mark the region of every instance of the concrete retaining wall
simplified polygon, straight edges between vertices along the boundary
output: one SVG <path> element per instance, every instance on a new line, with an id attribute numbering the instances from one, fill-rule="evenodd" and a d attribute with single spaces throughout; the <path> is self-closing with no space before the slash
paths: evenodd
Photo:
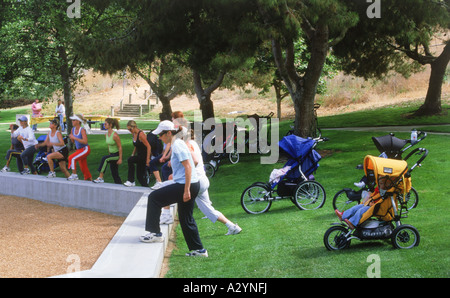
<path id="1" fill-rule="evenodd" d="M 7 195 L 11 195 L 33 199 L 48 203 L 67 207 L 71 207 L 90 210 L 120 216 L 127 216 L 131 211 L 144 193 L 149 193 L 150 189 L 146 187 L 129 187 L 108 183 L 97 184 L 90 181 L 68 181 L 64 178 L 48 178 L 38 175 L 21 175 L 18 173 L 0 173 L 0 194 Z"/>

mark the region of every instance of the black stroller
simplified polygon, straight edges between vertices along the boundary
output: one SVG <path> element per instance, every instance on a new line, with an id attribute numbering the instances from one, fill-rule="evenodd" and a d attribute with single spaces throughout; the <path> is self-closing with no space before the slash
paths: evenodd
<path id="1" fill-rule="evenodd" d="M 384 136 L 376 137 L 372 137 L 372 140 L 380 153 L 380 157 L 389 158 L 391 159 L 402 160 L 402 154 L 409 149 L 425 139 L 427 135 L 426 132 L 419 132 L 412 130 L 411 139 L 400 139 L 395 137 L 393 133 Z M 345 188 L 337 192 L 333 198 L 332 206 L 334 210 L 338 210 L 342 212 L 360 203 L 362 195 L 366 191 L 373 191 L 368 183 L 363 183 L 365 184 L 361 189 L 357 190 L 350 188 Z M 412 187 L 407 194 L 405 200 L 409 210 L 417 207 L 419 198 L 417 191 Z M 362 165 L 358 165 L 356 169 L 362 169 Z M 411 156 L 410 154 L 403 160 L 407 160 Z M 367 177 L 366 177 L 361 181 L 365 182 Z"/>
<path id="2" fill-rule="evenodd" d="M 208 178 L 212 178 L 215 174 L 218 169 L 220 164 L 222 160 L 228 158 L 231 164 L 235 164 L 239 162 L 240 157 L 236 147 L 237 129 L 235 123 L 232 123 L 233 127 L 231 133 L 228 132 L 227 125 L 231 124 L 229 123 L 226 125 L 219 125 L 203 136 L 203 143 L 210 145 L 207 149 L 202 145 L 202 154 L 204 161 L 204 167 L 206 174 Z M 223 138 L 218 138 L 216 131 L 221 129 Z M 219 145 L 221 149 L 216 152 L 215 148 Z M 220 145 L 215 142 L 221 142 Z"/>

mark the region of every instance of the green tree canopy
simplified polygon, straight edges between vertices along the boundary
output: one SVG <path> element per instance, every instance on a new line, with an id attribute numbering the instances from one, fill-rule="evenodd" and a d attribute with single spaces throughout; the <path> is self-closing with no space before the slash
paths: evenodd
<path id="1" fill-rule="evenodd" d="M 357 26 L 350 29 L 341 43 L 334 47 L 335 54 L 343 59 L 343 69 L 347 72 L 366 78 L 381 78 L 393 70 L 407 76 L 420 69 L 420 66 L 429 64 L 431 68 L 431 74 L 425 102 L 417 112 L 418 115 L 425 114 L 435 114 L 441 112 L 441 90 L 446 67 L 450 59 L 450 40 L 447 33 L 450 28 L 450 11 L 449 7 L 450 1 L 446 0 L 411 0 L 407 1 L 397 0 L 382 0 L 378 6 L 380 18 L 368 18 L 367 13 L 367 4 L 359 1 L 346 0 L 347 5 L 359 14 L 360 21 Z M 431 48 L 431 41 L 438 38 L 444 44 L 443 50 L 439 53 L 433 54 Z"/>

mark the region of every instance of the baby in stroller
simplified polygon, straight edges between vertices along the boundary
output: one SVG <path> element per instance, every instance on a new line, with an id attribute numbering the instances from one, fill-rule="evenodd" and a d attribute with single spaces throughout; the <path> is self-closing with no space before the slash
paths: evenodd
<path id="1" fill-rule="evenodd" d="M 386 191 L 390 189 L 393 185 L 392 180 L 389 179 L 389 176 L 383 176 L 378 179 L 378 185 L 375 189 L 372 194 L 368 193 L 361 204 L 353 206 L 353 207 L 342 212 L 341 212 L 336 208 L 335 212 L 339 219 L 344 221 L 348 224 L 351 229 L 355 229 L 355 227 L 359 224 L 363 214 L 376 204 L 377 204 Z"/>
<path id="2" fill-rule="evenodd" d="M 411 190 L 411 174 L 414 169 L 419 166 L 428 154 L 428 150 L 421 148 L 417 148 L 411 152 L 407 158 L 413 154 L 417 153 L 420 157 L 416 163 L 409 167 L 407 161 L 394 159 L 377 157 L 369 155 L 364 158 L 364 169 L 366 176 L 371 177 L 367 181 L 376 183 L 377 187 L 371 195 L 362 203 L 343 212 L 335 211 L 336 214 L 343 223 L 336 223 L 325 232 L 324 239 L 324 244 L 328 250 L 339 250 L 349 247 L 351 239 L 366 240 L 376 240 L 391 239 L 392 243 L 395 248 L 411 248 L 417 246 L 420 241 L 420 236 L 418 230 L 413 226 L 406 224 L 402 224 L 401 219 L 407 218 L 407 203 L 405 194 Z"/>

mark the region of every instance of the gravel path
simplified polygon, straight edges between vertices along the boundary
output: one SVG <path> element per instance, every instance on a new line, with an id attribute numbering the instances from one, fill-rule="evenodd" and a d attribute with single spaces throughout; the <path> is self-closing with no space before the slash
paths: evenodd
<path id="1" fill-rule="evenodd" d="M 67 273 L 72 268 L 78 268 L 82 270 L 90 269 L 119 228 L 125 219 L 125 217 L 114 216 L 86 210 L 57 206 L 29 199 L 0 195 L 0 278 L 43 278 Z"/>

